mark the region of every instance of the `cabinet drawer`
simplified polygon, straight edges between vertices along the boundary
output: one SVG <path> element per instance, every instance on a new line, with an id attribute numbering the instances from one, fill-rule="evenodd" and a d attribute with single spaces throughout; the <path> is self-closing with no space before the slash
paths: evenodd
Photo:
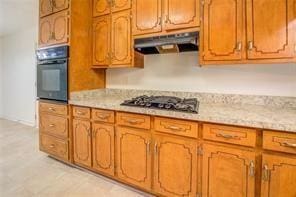
<path id="1" fill-rule="evenodd" d="M 68 142 L 51 136 L 43 134 L 40 134 L 40 150 L 45 152 L 51 155 L 55 156 L 64 160 L 68 160 Z"/>
<path id="2" fill-rule="evenodd" d="M 68 114 L 68 110 L 67 105 L 55 104 L 50 103 L 46 103 L 40 102 L 39 105 L 39 111 L 42 112 L 51 113 L 59 115 L 66 115 Z"/>
<path id="3" fill-rule="evenodd" d="M 149 129 L 151 128 L 150 121 L 151 123 L 150 116 L 141 115 L 137 114 L 126 113 L 118 112 L 116 118 L 117 116 L 117 124 L 119 125 L 132 127 L 137 128 L 145 129 Z"/>
<path id="4" fill-rule="evenodd" d="M 210 124 L 204 124 L 203 127 L 203 138 L 209 140 L 234 144 L 247 146 L 254 147 L 256 146 L 256 131 L 255 129 L 251 129 L 235 127 L 218 125 Z"/>
<path id="5" fill-rule="evenodd" d="M 95 121 L 97 121 L 109 123 L 113 123 L 115 122 L 115 118 L 114 113 L 115 112 L 106 110 L 93 109 L 92 112 L 92 119 Z"/>
<path id="6" fill-rule="evenodd" d="M 61 137 L 67 138 L 68 136 L 68 119 L 65 117 L 56 116 L 49 114 L 41 114 L 40 117 L 40 129 L 41 131 Z"/>
<path id="7" fill-rule="evenodd" d="M 296 134 L 279 132 L 268 131 L 264 131 L 263 134 L 263 148 L 266 149 L 271 150 L 284 152 L 289 153 L 296 154 Z"/>
<path id="8" fill-rule="evenodd" d="M 197 138 L 198 136 L 198 123 L 189 121 L 178 120 L 165 118 L 156 117 L 155 120 L 154 125 L 155 123 L 155 130 L 161 132 L 167 133 L 189 137 Z"/>
<path id="9" fill-rule="evenodd" d="M 74 117 L 85 118 L 89 119 L 90 117 L 90 110 L 89 108 L 81 107 L 73 107 L 73 115 Z"/>

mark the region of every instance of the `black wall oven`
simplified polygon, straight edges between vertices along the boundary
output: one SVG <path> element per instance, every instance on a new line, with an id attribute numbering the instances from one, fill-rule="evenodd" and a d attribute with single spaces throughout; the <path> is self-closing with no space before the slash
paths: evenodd
<path id="1" fill-rule="evenodd" d="M 59 47 L 41 49 L 37 50 L 37 59 L 38 63 L 37 64 L 37 97 L 41 99 L 47 99 L 59 101 L 67 101 L 68 99 L 68 46 L 61 46 Z"/>

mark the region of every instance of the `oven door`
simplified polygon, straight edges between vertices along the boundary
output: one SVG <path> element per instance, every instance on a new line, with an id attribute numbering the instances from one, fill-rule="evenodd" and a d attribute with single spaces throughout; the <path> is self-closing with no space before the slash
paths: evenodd
<path id="1" fill-rule="evenodd" d="M 37 96 L 42 99 L 49 99 L 61 101 L 67 101 L 68 99 L 68 82 L 67 63 L 67 59 L 62 59 L 60 60 L 54 60 L 39 62 L 37 66 Z"/>

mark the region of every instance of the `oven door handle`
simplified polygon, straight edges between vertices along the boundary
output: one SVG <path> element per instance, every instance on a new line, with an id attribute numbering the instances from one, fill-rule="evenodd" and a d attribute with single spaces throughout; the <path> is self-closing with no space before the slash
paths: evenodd
<path id="1" fill-rule="evenodd" d="M 67 63 L 67 60 L 45 60 L 47 61 L 42 61 L 38 62 L 38 65 L 45 65 L 58 64 L 62 64 Z"/>

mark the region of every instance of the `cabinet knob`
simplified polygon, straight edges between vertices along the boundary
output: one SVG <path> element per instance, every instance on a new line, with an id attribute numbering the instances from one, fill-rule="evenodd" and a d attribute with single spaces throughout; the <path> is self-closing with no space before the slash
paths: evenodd
<path id="1" fill-rule="evenodd" d="M 256 176 L 255 175 L 255 166 L 254 161 L 251 161 L 249 167 L 249 175 L 252 177 Z"/>
<path id="2" fill-rule="evenodd" d="M 238 42 L 236 46 L 236 51 L 240 52 L 242 48 L 242 42 Z"/>
<path id="3" fill-rule="evenodd" d="M 248 44 L 248 49 L 249 51 L 253 50 L 253 41 L 249 41 Z"/>
<path id="4" fill-rule="evenodd" d="M 270 179 L 270 169 L 269 171 L 268 167 L 266 163 L 263 167 L 262 178 L 263 181 L 269 181 Z"/>

